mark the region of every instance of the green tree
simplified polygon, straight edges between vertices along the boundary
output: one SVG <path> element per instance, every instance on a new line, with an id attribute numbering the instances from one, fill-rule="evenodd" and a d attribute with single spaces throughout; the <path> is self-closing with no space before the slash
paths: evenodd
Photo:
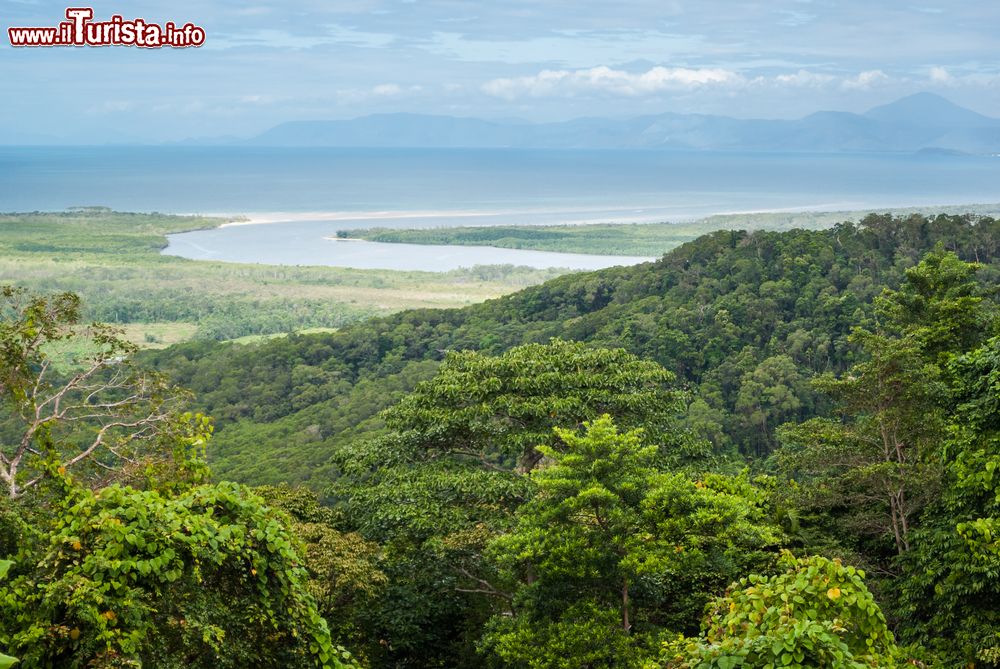
<path id="1" fill-rule="evenodd" d="M 332 508 L 321 504 L 317 494 L 305 488 L 282 486 L 263 486 L 253 491 L 266 500 L 269 506 L 285 511 L 291 518 L 290 532 L 304 543 L 304 564 L 309 576 L 307 586 L 337 641 L 354 649 L 366 647 L 371 641 L 364 637 L 359 617 L 373 606 L 384 590 L 388 579 L 380 567 L 382 559 L 380 547 L 353 532 L 346 533 L 338 531 L 339 517 Z"/>
<path id="2" fill-rule="evenodd" d="M 622 351 L 589 348 L 581 344 L 554 340 L 548 345 L 530 344 L 494 357 L 472 352 L 450 353 L 437 375 L 384 414 L 389 433 L 382 438 L 344 448 L 334 456 L 342 476 L 330 492 L 344 513 L 347 527 L 386 547 L 384 569 L 390 581 L 376 611 L 372 612 L 370 634 L 386 640 L 392 662 L 406 654 L 424 664 L 475 662 L 473 646 L 483 620 L 508 605 L 509 594 L 496 586 L 494 570 L 482 555 L 490 539 L 512 527 L 514 511 L 533 495 L 533 483 L 523 474 L 533 469 L 543 455 L 535 446 L 559 444 L 560 437 L 552 427 L 574 428 L 606 411 L 630 427 L 646 423 L 655 434 L 667 433 L 683 405 L 679 394 L 668 386 L 674 376 L 662 368 Z M 654 448 L 658 460 L 679 463 L 701 454 L 699 443 L 682 437 L 671 439 L 664 448 Z"/>
<path id="3" fill-rule="evenodd" d="M 864 583 L 864 572 L 823 557 L 796 559 L 787 552 L 782 561 L 786 571 L 776 576 L 750 576 L 739 581 L 726 596 L 718 598 L 709 608 L 702 636 L 692 639 L 679 638 L 664 644 L 663 663 L 668 669 L 732 669 L 739 666 L 748 669 L 889 669 L 906 664 L 879 608 Z"/>
<path id="4" fill-rule="evenodd" d="M 925 255 L 919 263 L 905 271 L 905 280 L 899 290 L 885 292 L 876 302 L 881 320 L 901 333 L 906 333 L 914 339 L 924 354 L 933 361 L 943 365 L 952 357 L 975 348 L 985 335 L 991 316 L 986 310 L 976 276 L 981 264 L 964 262 L 951 252 L 944 251 L 939 244 L 935 250 Z"/>
<path id="5" fill-rule="evenodd" d="M 450 353 L 435 377 L 417 388 L 384 414 L 387 427 L 403 435 L 419 435 L 408 447 L 424 457 L 461 456 L 477 460 L 487 467 L 529 472 L 540 458 L 534 447 L 553 441 L 553 427 L 573 427 L 608 412 L 626 428 L 643 425 L 654 442 L 668 435 L 683 407 L 680 394 L 671 388 L 675 376 L 654 362 L 644 361 L 622 349 L 593 348 L 581 343 L 553 339 L 547 344 L 528 344 L 494 357 L 471 351 Z M 678 446 L 676 437 L 670 445 Z"/>
<path id="6" fill-rule="evenodd" d="M 287 531 L 285 515 L 268 508 L 260 498 L 234 484 L 200 485 L 174 493 L 112 486 L 93 491 L 56 476 L 63 489 L 62 499 L 55 504 L 47 523 L 35 528 L 37 540 L 21 547 L 14 577 L 0 587 L 0 643 L 19 653 L 24 667 L 308 667 L 340 667 L 352 664 L 344 653 L 332 645 L 328 629 L 308 589 L 297 540 Z"/>
<path id="7" fill-rule="evenodd" d="M 33 296 L 17 288 L 0 287 L 0 436 L 0 479 L 9 497 L 17 498 L 43 480 L 47 465 L 102 472 L 133 461 L 157 445 L 177 410 L 178 392 L 170 388 L 163 376 L 136 367 L 129 358 L 136 350 L 111 327 L 95 324 L 81 328 L 79 299 L 69 292 L 49 297 Z M 59 375 L 47 351 L 52 344 L 67 341 L 88 351 L 78 360 L 78 370 Z"/>
<path id="8" fill-rule="evenodd" d="M 766 495 L 743 480 L 714 475 L 695 480 L 686 474 L 667 472 L 657 466 L 657 447 L 643 444 L 639 431 L 619 433 L 609 415 L 584 424 L 584 433 L 557 429 L 559 446 L 539 446 L 547 464 L 531 474 L 539 493 L 518 511 L 516 528 L 492 542 L 490 551 L 515 590 L 508 612 L 493 619 L 482 646 L 508 667 L 632 667 L 650 647 L 663 627 L 681 629 L 695 619 L 711 595 L 748 568 L 766 565 L 781 533 L 767 522 Z M 575 649 L 572 658 L 564 655 L 568 648 Z"/>
<path id="9" fill-rule="evenodd" d="M 0 669 L 8 669 L 18 662 L 17 658 L 15 658 L 0 652 Z M 0 560 L 0 581 L 6 579 L 8 572 L 14 563 L 9 560 Z"/>
<path id="10" fill-rule="evenodd" d="M 806 403 L 810 400 L 807 379 L 800 373 L 791 357 L 787 355 L 777 355 L 764 360 L 752 371 L 743 376 L 736 399 L 736 410 L 741 416 L 746 431 L 756 445 L 754 449 L 757 456 L 764 456 L 773 450 L 773 431 L 776 426 L 800 416 L 806 412 Z"/>
<path id="11" fill-rule="evenodd" d="M 993 338 L 977 350 L 955 360 L 951 366 L 956 405 L 949 421 L 949 437 L 944 446 L 946 467 L 941 500 L 929 508 L 923 519 L 923 527 L 914 533 L 913 549 L 900 564 L 904 574 L 899 583 L 900 607 L 907 624 L 900 630 L 905 640 L 922 642 L 936 649 L 952 666 L 1000 667 L 1000 612 L 995 604 L 1000 600 L 1000 456 L 1000 339 Z"/>
<path id="12" fill-rule="evenodd" d="M 898 555 L 909 549 L 911 527 L 917 515 L 939 490 L 938 451 L 943 433 L 943 413 L 939 401 L 943 389 L 938 366 L 927 362 L 913 339 L 900 340 L 859 330 L 854 337 L 869 358 L 855 365 L 841 379 L 825 376 L 815 380 L 816 387 L 827 392 L 836 402 L 841 419 L 816 418 L 796 426 L 785 426 L 779 433 L 787 448 L 777 456 L 786 469 L 805 479 L 806 497 L 799 502 L 825 509 L 846 509 L 844 525 L 862 536 L 891 540 Z"/>
<path id="13" fill-rule="evenodd" d="M 942 451 L 948 407 L 947 362 L 982 338 L 986 321 L 974 276 L 978 266 L 960 261 L 954 254 L 938 250 L 927 255 L 920 263 L 906 271 L 906 279 L 899 290 L 886 290 L 876 301 L 876 330 L 856 327 L 851 337 L 864 357 L 839 378 L 829 374 L 816 379 L 815 384 L 836 402 L 837 419 L 817 418 L 797 426 L 785 426 L 780 435 L 787 447 L 779 458 L 790 472 L 806 479 L 805 491 L 810 495 L 809 503 L 830 509 L 845 509 L 843 523 L 863 535 L 880 540 L 889 538 L 898 556 L 909 550 L 912 528 L 922 510 L 938 495 L 943 466 Z"/>

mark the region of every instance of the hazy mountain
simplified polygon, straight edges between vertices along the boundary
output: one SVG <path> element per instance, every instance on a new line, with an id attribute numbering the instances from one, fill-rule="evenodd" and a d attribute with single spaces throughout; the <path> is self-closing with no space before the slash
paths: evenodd
<path id="1" fill-rule="evenodd" d="M 963 128 L 1000 127 L 1000 119 L 991 118 L 959 106 L 940 96 L 929 93 L 918 93 L 900 99 L 889 104 L 873 108 L 866 113 L 865 117 L 886 123 L 926 127 Z"/>
<path id="2" fill-rule="evenodd" d="M 282 146 L 398 147 L 567 148 L 640 148 L 826 152 L 849 151 L 911 151 L 931 150 L 989 153 L 1000 152 L 1000 120 L 981 115 L 931 93 L 918 93 L 861 114 L 842 112 L 818 112 L 797 120 L 740 119 L 713 115 L 667 113 L 626 119 L 582 118 L 564 122 L 531 124 L 516 120 L 500 121 L 413 114 L 381 114 L 341 121 L 300 121 L 281 124 L 248 141 L 253 145 Z"/>

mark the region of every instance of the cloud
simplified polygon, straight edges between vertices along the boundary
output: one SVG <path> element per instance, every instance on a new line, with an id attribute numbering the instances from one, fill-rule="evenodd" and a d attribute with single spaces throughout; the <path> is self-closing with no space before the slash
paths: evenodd
<path id="1" fill-rule="evenodd" d="M 783 74 L 773 77 L 772 81 L 778 85 L 791 86 L 797 86 L 818 87 L 825 86 L 837 80 L 837 77 L 828 74 L 818 73 L 802 69 L 792 74 Z"/>
<path id="2" fill-rule="evenodd" d="M 508 100 L 525 97 L 572 96 L 583 94 L 608 94 L 622 96 L 641 96 L 676 90 L 684 90 L 707 87 L 739 85 L 744 79 L 738 74 L 730 70 L 715 68 L 671 68 L 656 66 L 644 72 L 634 73 L 605 66 L 598 67 L 578 70 L 544 70 L 535 75 L 513 78 L 500 78 L 491 80 L 482 85 L 482 90 L 489 95 Z"/>
<path id="3" fill-rule="evenodd" d="M 386 84 L 382 84 L 374 86 L 371 91 L 372 95 L 379 96 L 395 96 L 402 93 L 402 88 L 397 84 L 390 83 Z"/>
<path id="4" fill-rule="evenodd" d="M 953 82 L 953 77 L 948 71 L 948 70 L 942 67 L 932 67 L 929 72 L 929 77 L 932 83 L 939 84 L 949 84 Z"/>
<path id="5" fill-rule="evenodd" d="M 890 79 L 882 70 L 871 70 L 867 71 L 863 71 L 853 78 L 846 79 L 841 83 L 841 87 L 847 90 L 868 90 L 880 84 L 888 82 Z"/>
<path id="6" fill-rule="evenodd" d="M 338 102 L 354 104 L 373 101 L 400 98 L 414 95 L 422 91 L 423 87 L 416 85 L 405 87 L 395 83 L 382 83 L 366 89 L 344 89 L 336 91 Z"/>
<path id="7" fill-rule="evenodd" d="M 239 102 L 243 104 L 252 104 L 256 105 L 263 104 L 272 104 L 276 99 L 269 95 L 255 94 L 247 94 L 239 97 Z"/>
<path id="8" fill-rule="evenodd" d="M 729 91 L 757 88 L 803 88 L 862 91 L 871 89 L 890 81 L 890 77 L 881 70 L 867 70 L 854 75 L 833 74 L 802 69 L 795 72 L 754 76 L 724 68 L 672 68 L 657 66 L 643 72 L 634 72 L 600 66 L 594 68 L 574 70 L 544 70 L 534 75 L 520 77 L 491 79 L 481 86 L 481 90 L 488 95 L 510 101 L 520 98 L 565 97 L 596 95 L 627 97 L 650 96 L 666 92 L 682 92 L 721 89 Z"/>

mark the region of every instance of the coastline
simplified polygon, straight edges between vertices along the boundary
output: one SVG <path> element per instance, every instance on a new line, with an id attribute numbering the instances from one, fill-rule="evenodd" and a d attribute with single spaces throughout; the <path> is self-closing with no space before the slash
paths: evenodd
<path id="1" fill-rule="evenodd" d="M 182 214 L 192 216 L 204 216 L 224 220 L 216 228 L 310 222 L 372 222 L 379 228 L 378 222 L 421 221 L 440 219 L 443 223 L 432 227 L 452 227 L 444 222 L 459 219 L 478 219 L 483 222 L 461 222 L 460 227 L 557 226 L 675 224 L 679 225 L 702 222 L 719 217 L 728 217 L 791 214 L 842 215 L 847 216 L 873 212 L 906 212 L 958 210 L 1000 212 L 1000 204 L 988 202 L 948 204 L 901 204 L 867 205 L 857 202 L 828 202 L 805 206 L 734 209 L 721 208 L 717 211 L 668 215 L 649 212 L 657 207 L 623 207 L 595 209 L 590 208 L 467 210 L 389 210 L 227 213 Z M 529 220 L 517 221 L 491 221 L 487 219 L 522 216 Z M 559 220 L 539 220 L 535 217 L 554 216 Z M 591 214 L 582 218 L 579 214 Z"/>
<path id="2" fill-rule="evenodd" d="M 233 219 L 217 227 L 227 227 L 304 222 L 366 221 L 371 220 L 398 220 L 440 218 L 487 217 L 519 212 L 495 212 L 442 210 L 387 211 L 353 211 L 305 212 L 267 212 L 240 214 L 231 216 L 211 214 L 211 216 Z"/>

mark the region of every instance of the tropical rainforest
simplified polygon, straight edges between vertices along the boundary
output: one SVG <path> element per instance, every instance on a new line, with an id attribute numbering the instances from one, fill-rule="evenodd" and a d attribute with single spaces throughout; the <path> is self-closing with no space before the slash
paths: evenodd
<path id="1" fill-rule="evenodd" d="M 0 666 L 34 667 L 493 667 L 497 669 L 642 669 L 1000 667 L 1000 220 L 974 215 L 884 215 L 821 230 L 719 231 L 681 245 L 655 262 L 557 278 L 507 296 L 459 309 L 409 310 L 320 333 L 241 344 L 202 340 L 141 352 L 113 326 L 89 323 L 80 296 L 12 286 L 3 289 L 0 337 Z M 68 341 L 88 342 L 74 366 L 54 364 L 50 352 Z"/>

